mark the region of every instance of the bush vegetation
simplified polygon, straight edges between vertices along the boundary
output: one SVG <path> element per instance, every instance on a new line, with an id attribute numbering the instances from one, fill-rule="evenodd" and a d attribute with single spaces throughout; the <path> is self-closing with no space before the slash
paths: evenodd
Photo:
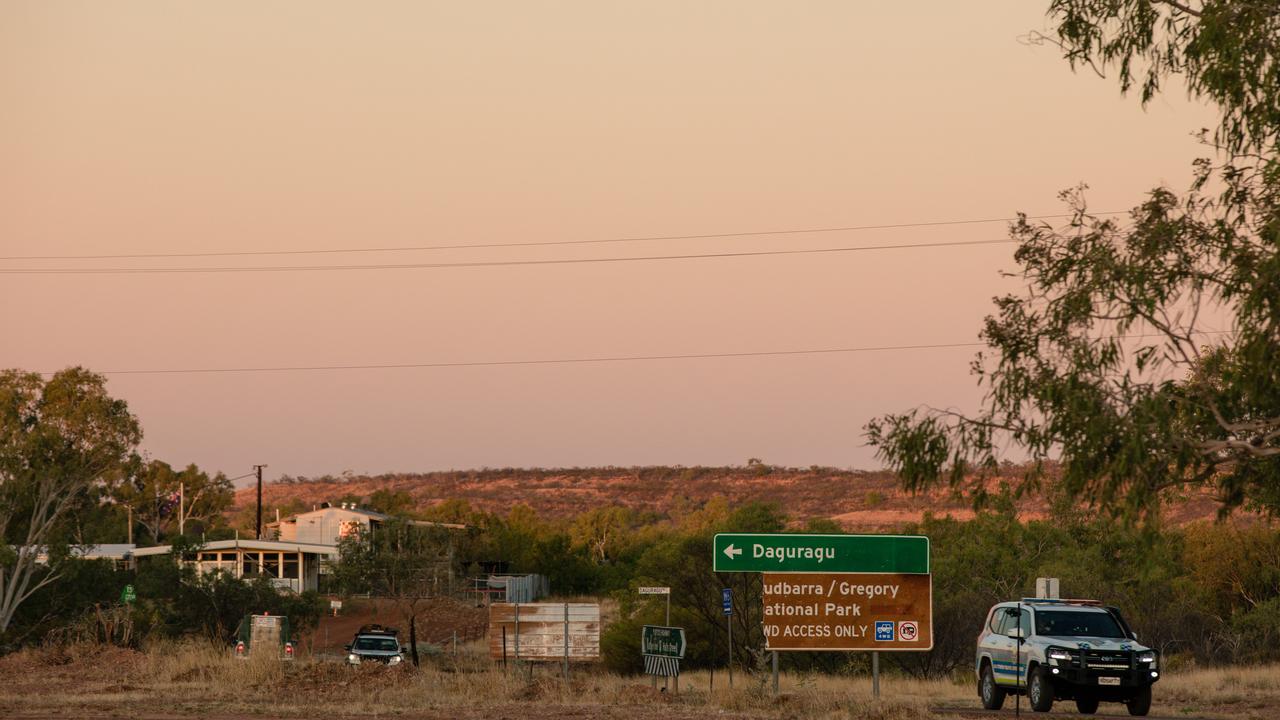
<path id="1" fill-rule="evenodd" d="M 1256 662 L 1280 658 L 1280 534 L 1264 523 L 1202 522 L 1180 527 L 1128 524 L 1057 499 L 1042 519 L 1021 520 L 1011 492 L 1004 492 L 970 520 L 930 516 L 901 530 L 930 536 L 933 551 L 935 649 L 929 653 L 894 653 L 892 660 L 902 671 L 917 677 L 941 677 L 968 666 L 974 637 L 988 608 L 996 602 L 1032 595 L 1037 576 L 1059 577 L 1066 595 L 1099 599 L 1122 607 L 1141 639 L 1177 662 L 1213 663 Z M 720 608 L 721 588 L 734 589 L 734 665 L 751 666 L 762 660 L 760 576 L 712 573 L 712 541 L 716 532 L 842 532 L 838 524 L 821 518 L 795 523 L 773 504 L 748 503 L 733 507 L 721 497 L 702 504 L 678 502 L 665 514 L 605 505 L 566 519 L 542 518 L 526 505 L 516 505 L 504 516 L 472 510 L 464 500 L 449 501 L 419 514 L 428 519 L 467 524 L 468 530 L 455 533 L 452 544 L 458 574 L 478 574 L 482 564 L 501 560 L 508 571 L 547 574 L 554 594 L 565 596 L 612 596 L 620 612 L 603 632 L 602 649 L 607 667 L 618 672 L 638 672 L 640 626 L 664 622 L 664 600 L 635 594 L 638 585 L 671 586 L 671 623 L 686 628 L 689 642 L 686 668 L 723 667 L 727 648 L 725 619 Z M 836 672 L 863 668 L 865 655 L 788 653 L 781 660 L 788 670 Z M 349 592 L 375 589 L 351 586 Z"/>
<path id="2" fill-rule="evenodd" d="M 930 516 L 901 530 L 930 536 L 933 555 L 935 648 L 932 652 L 894 654 L 889 661 L 914 677 L 942 677 L 967 668 L 976 631 L 991 603 L 1033 594 L 1035 577 L 1059 577 L 1066 595 L 1100 599 L 1123 608 L 1142 641 L 1161 650 L 1171 663 L 1250 663 L 1280 660 L 1280 535 L 1269 524 L 1221 521 L 1166 528 L 1158 520 L 1139 527 L 1057 500 L 1042 519 L 1021 519 L 1011 494 L 1004 493 L 970 520 Z M 724 667 L 727 629 L 720 607 L 721 588 L 733 588 L 735 666 L 754 667 L 762 659 L 760 576 L 712 573 L 712 536 L 717 532 L 842 531 L 831 520 L 792 521 L 775 505 L 754 502 L 733 506 L 721 497 L 702 503 L 676 502 L 663 514 L 605 505 L 569 518 L 542 518 L 527 505 L 515 505 L 504 515 L 473 510 L 465 500 L 451 500 L 415 514 L 418 518 L 467 525 L 465 530 L 429 529 L 434 543 L 448 546 L 434 555 L 433 577 L 463 578 L 497 566 L 514 573 L 546 574 L 556 595 L 611 597 L 619 609 L 601 637 L 605 665 L 620 674 L 640 671 L 639 626 L 664 622 L 663 600 L 634 593 L 639 585 L 671 586 L 671 623 L 687 629 L 689 643 L 685 666 L 691 670 Z M 279 595 L 265 582 L 242 581 L 223 576 L 197 577 L 172 562 L 152 560 L 135 571 L 115 571 L 105 564 L 73 560 L 73 571 L 25 604 L 5 640 L 11 644 L 31 644 L 119 604 L 120 589 L 131 582 L 138 590 L 132 639 L 194 635 L 226 639 L 244 613 L 266 611 L 291 615 L 298 630 L 315 621 L 321 609 L 316 595 Z M 866 655 L 790 653 L 781 658 L 783 669 L 795 672 L 857 672 L 865 669 Z M 350 564 L 334 573 L 342 593 L 385 592 L 377 584 L 376 558 L 343 549 Z M 375 499 L 394 507 L 402 500 L 389 493 Z M 450 580 L 449 590 L 460 591 L 466 584 Z M 444 591 L 433 579 L 430 593 Z"/>

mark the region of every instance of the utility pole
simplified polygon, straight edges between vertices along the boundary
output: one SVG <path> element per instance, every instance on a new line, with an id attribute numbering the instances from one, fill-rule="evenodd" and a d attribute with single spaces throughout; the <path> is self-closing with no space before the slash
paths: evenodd
<path id="1" fill-rule="evenodd" d="M 180 481 L 179 504 L 179 535 L 185 535 L 185 483 Z"/>
<path id="2" fill-rule="evenodd" d="M 257 501 L 256 524 L 256 539 L 262 540 L 262 469 L 268 466 L 264 464 L 253 465 L 255 470 L 257 481 Z"/>

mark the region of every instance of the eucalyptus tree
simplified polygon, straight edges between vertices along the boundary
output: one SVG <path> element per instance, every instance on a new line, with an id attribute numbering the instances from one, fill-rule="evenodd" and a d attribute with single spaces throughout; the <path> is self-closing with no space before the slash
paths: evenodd
<path id="1" fill-rule="evenodd" d="M 81 498 L 94 486 L 107 480 L 132 454 L 142 435 L 139 425 L 124 401 L 109 396 L 104 378 L 78 367 L 61 371 L 46 381 L 40 374 L 13 370 L 0 371 L 0 634 L 5 631 L 19 606 L 32 594 L 61 577 L 66 548 L 55 547 L 54 539 Z"/>
<path id="2" fill-rule="evenodd" d="M 1060 461 L 1060 485 L 1074 496 L 1135 519 L 1149 515 L 1168 488 L 1209 488 L 1226 511 L 1244 505 L 1270 512 L 1280 511 L 1280 124 L 1280 4 L 1274 0 L 1052 0 L 1048 13 L 1053 30 L 1034 39 L 1055 44 L 1074 68 L 1088 68 L 1148 102 L 1172 85 L 1217 106 L 1219 124 L 1199 134 L 1210 156 L 1196 161 L 1185 193 L 1159 186 L 1122 221 L 1090 214 L 1083 186 L 1063 193 L 1072 218 L 1061 227 L 1030 223 L 1024 215 L 1011 227 L 1021 291 L 996 298 L 980 334 L 987 346 L 970 365 L 986 394 L 977 413 L 962 413 L 925 406 L 875 419 L 866 426 L 866 438 L 913 490 L 946 482 L 982 493 L 1008 445 L 1031 460 L 1022 487 L 1035 486 L 1050 461 Z"/>

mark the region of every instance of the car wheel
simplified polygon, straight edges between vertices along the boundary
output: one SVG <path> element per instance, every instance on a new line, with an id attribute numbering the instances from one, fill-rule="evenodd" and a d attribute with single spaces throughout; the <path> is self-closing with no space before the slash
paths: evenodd
<path id="1" fill-rule="evenodd" d="M 1031 673 L 1028 695 L 1029 701 L 1033 710 L 1037 712 L 1047 712 L 1051 710 L 1054 699 L 1052 685 L 1038 668 Z"/>
<path id="2" fill-rule="evenodd" d="M 1081 697 L 1076 699 L 1076 706 L 1079 713 L 1084 714 L 1093 714 L 1097 712 L 1099 705 L 1099 699 L 1096 697 Z"/>
<path id="3" fill-rule="evenodd" d="M 1006 695 L 1005 690 L 996 684 L 991 664 L 984 661 L 979 681 L 979 693 L 984 708 L 990 710 L 999 710 L 1003 705 Z"/>
<path id="4" fill-rule="evenodd" d="M 1127 706 L 1129 714 L 1135 716 L 1146 716 L 1149 712 L 1152 699 L 1151 686 L 1146 686 L 1139 691 L 1127 702 Z"/>

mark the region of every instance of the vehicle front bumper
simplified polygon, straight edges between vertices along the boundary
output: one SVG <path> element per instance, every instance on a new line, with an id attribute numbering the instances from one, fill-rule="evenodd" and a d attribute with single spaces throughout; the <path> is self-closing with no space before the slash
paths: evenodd
<path id="1" fill-rule="evenodd" d="M 392 655 L 372 655 L 356 653 L 349 653 L 346 660 L 347 664 L 356 665 L 367 663 L 398 664 L 404 661 L 404 657 L 398 654 Z"/>
<path id="2" fill-rule="evenodd" d="M 1051 666 L 1046 666 L 1045 671 L 1052 683 L 1057 697 L 1070 698 L 1085 694 L 1103 699 L 1127 699 L 1137 691 L 1158 681 L 1160 674 L 1158 670 L 1146 668 L 1136 668 L 1128 670 Z M 1100 678 L 1117 678 L 1120 684 L 1101 684 Z"/>

